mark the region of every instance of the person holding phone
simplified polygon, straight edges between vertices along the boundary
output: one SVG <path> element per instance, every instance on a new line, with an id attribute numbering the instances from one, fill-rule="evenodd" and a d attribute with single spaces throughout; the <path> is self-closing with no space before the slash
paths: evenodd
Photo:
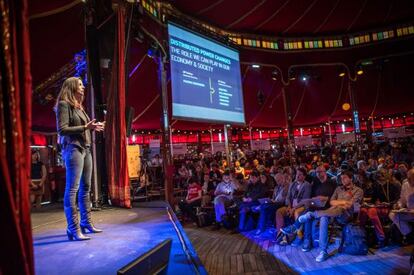
<path id="1" fill-rule="evenodd" d="M 92 170 L 92 157 L 90 148 L 92 143 L 91 132 L 94 131 L 100 132 L 104 130 L 105 122 L 98 122 L 94 119 L 91 120 L 85 111 L 83 105 L 85 88 L 80 78 L 76 77 L 71 77 L 65 80 L 59 93 L 57 98 L 55 107 L 57 126 L 57 130 L 59 137 L 59 142 L 62 147 L 62 154 L 66 169 L 66 182 L 64 198 L 64 211 L 67 222 L 67 235 L 69 240 L 75 240 L 79 241 L 91 239 L 83 234 L 87 231 L 94 233 L 99 233 L 103 231 L 96 228 L 91 221 L 90 202 L 90 194 Z M 78 202 L 80 213 L 80 221 L 79 223 L 76 202 L 76 196 L 78 192 Z"/>

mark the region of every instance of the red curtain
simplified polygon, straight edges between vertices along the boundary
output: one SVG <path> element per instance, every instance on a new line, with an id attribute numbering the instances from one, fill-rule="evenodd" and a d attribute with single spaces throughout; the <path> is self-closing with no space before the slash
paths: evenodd
<path id="1" fill-rule="evenodd" d="M 30 164 L 31 106 L 32 88 L 31 83 L 28 20 L 28 9 L 27 0 L 0 0 L 1 35 L 0 56 L 0 193 L 0 274 L 34 274 L 33 250 L 30 215 L 29 194 Z"/>
<path id="2" fill-rule="evenodd" d="M 107 101 L 108 105 L 108 109 L 106 133 L 106 147 L 108 180 L 109 194 L 112 204 L 118 206 L 131 208 L 130 193 L 130 187 L 128 175 L 126 149 L 127 143 L 126 132 L 125 109 L 125 92 L 126 84 L 124 56 L 125 54 L 125 8 L 120 0 L 117 12 L 117 36 L 114 57 L 114 63 L 112 76 L 112 88 L 108 95 Z"/>

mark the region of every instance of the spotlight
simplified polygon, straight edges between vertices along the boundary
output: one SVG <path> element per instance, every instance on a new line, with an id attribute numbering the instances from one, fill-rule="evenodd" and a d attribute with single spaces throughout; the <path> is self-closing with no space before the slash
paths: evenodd
<path id="1" fill-rule="evenodd" d="M 278 71 L 277 70 L 273 70 L 272 73 L 272 80 L 276 81 L 278 76 Z"/>
<path id="2" fill-rule="evenodd" d="M 296 78 L 296 74 L 294 70 L 292 69 L 290 69 L 288 73 L 289 80 L 295 80 Z"/>
<path id="3" fill-rule="evenodd" d="M 365 60 L 360 63 L 364 66 L 366 66 L 373 65 L 373 61 L 371 60 Z"/>
<path id="4" fill-rule="evenodd" d="M 340 77 L 344 77 L 346 74 L 345 69 L 343 68 L 339 68 L 338 72 L 338 76 Z"/>
<path id="5" fill-rule="evenodd" d="M 158 47 L 157 44 L 153 43 L 152 43 L 149 48 L 147 52 L 148 57 L 153 58 L 157 55 L 158 51 Z"/>
<path id="6" fill-rule="evenodd" d="M 358 65 L 356 69 L 357 76 L 358 75 L 362 75 L 364 72 L 361 65 Z"/>
<path id="7" fill-rule="evenodd" d="M 253 64 L 252 67 L 253 68 L 258 69 L 256 68 L 260 68 L 260 65 L 256 64 Z"/>
<path id="8" fill-rule="evenodd" d="M 301 81 L 306 82 L 311 78 L 309 73 L 305 72 L 304 72 L 300 74 L 300 80 L 303 80 Z"/>

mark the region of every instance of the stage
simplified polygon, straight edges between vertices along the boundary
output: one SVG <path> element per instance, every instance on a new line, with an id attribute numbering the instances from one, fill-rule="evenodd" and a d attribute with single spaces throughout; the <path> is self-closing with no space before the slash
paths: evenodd
<path id="1" fill-rule="evenodd" d="M 116 274 L 116 271 L 167 238 L 173 238 L 168 274 L 253 274 L 378 274 L 406 274 L 410 272 L 409 259 L 413 246 L 404 247 L 390 246 L 380 250 L 373 250 L 366 256 L 353 256 L 337 253 L 325 262 L 316 264 L 317 248 L 308 253 L 302 252 L 300 247 L 280 247 L 273 242 L 273 234 L 268 232 L 257 239 L 253 232 L 232 235 L 229 230 L 211 231 L 210 227 L 198 228 L 190 223 L 183 228 L 174 215 L 168 213 L 165 202 L 151 202 L 147 203 L 135 203 L 132 209 L 111 208 L 93 212 L 93 221 L 105 232 L 98 234 L 90 234 L 92 240 L 80 242 L 69 242 L 65 233 L 66 223 L 61 205 L 48 206 L 41 210 L 32 212 L 32 220 L 36 274 Z M 336 252 L 335 244 L 330 244 L 330 252 Z"/>
<path id="2" fill-rule="evenodd" d="M 98 234 L 88 234 L 92 239 L 88 241 L 77 242 L 68 240 L 65 233 L 66 223 L 61 205 L 55 206 L 46 206 L 44 209 L 32 212 L 32 223 L 36 274 L 116 274 L 116 271 L 167 238 L 173 239 L 168 270 L 168 274 L 207 274 L 185 233 L 175 216 L 167 211 L 167 205 L 163 202 L 151 202 L 149 203 L 135 203 L 132 209 L 111 208 L 92 212 L 94 222 L 97 227 L 102 228 L 105 232 Z"/>

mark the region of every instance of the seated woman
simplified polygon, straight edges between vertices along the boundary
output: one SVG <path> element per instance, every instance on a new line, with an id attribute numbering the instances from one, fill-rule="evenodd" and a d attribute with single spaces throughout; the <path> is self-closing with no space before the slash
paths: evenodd
<path id="1" fill-rule="evenodd" d="M 236 173 L 236 178 L 239 180 L 244 180 L 245 178 L 245 171 L 243 167 L 241 167 L 241 165 L 239 161 L 235 161 L 234 165 L 235 175 Z"/>
<path id="2" fill-rule="evenodd" d="M 401 184 L 399 182 L 392 180 L 392 175 L 384 169 L 380 169 L 376 175 L 376 182 L 372 184 L 372 192 L 369 192 L 369 184 L 364 184 L 362 185 L 364 192 L 364 197 L 368 199 L 368 203 L 362 206 L 359 213 L 359 221 L 361 226 L 365 226 L 368 220 L 371 220 L 374 227 L 377 239 L 377 243 L 376 247 L 380 248 L 384 246 L 385 236 L 383 228 L 379 217 L 386 218 L 389 213 L 390 206 L 398 200 L 401 188 Z M 372 193 L 371 197 L 366 195 Z"/>
<path id="3" fill-rule="evenodd" d="M 31 157 L 32 161 L 31 166 L 31 171 L 30 194 L 30 200 L 33 205 L 34 201 L 36 203 L 32 206 L 36 208 L 41 208 L 41 202 L 44 191 L 44 185 L 46 180 L 47 174 L 46 168 L 44 164 L 40 161 L 40 155 L 38 151 L 32 151 Z"/>
<path id="4" fill-rule="evenodd" d="M 196 177 L 194 177 L 190 179 L 190 183 L 187 190 L 187 197 L 179 202 L 179 207 L 182 212 L 185 216 L 190 217 L 195 223 L 197 216 L 196 218 L 195 208 L 201 206 L 202 193 L 202 189 L 198 182 Z"/>
<path id="5" fill-rule="evenodd" d="M 285 176 L 281 173 L 277 173 L 274 177 L 276 182 L 276 186 L 275 186 L 271 200 L 261 204 L 259 208 L 260 213 L 257 231 L 256 232 L 257 235 L 262 233 L 265 231 L 266 225 L 275 215 L 276 210 L 281 207 L 285 205 L 285 203 L 289 185 L 285 180 Z"/>

